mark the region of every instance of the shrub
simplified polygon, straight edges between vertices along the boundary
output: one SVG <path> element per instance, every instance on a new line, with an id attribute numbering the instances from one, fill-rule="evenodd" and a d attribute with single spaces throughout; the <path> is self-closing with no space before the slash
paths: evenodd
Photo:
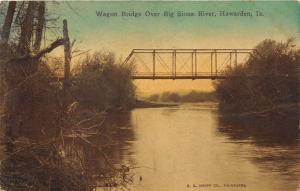
<path id="1" fill-rule="evenodd" d="M 79 102 L 88 106 L 95 107 L 101 110 L 108 110 L 113 109 L 126 108 L 130 107 L 134 100 L 135 96 L 135 88 L 132 82 L 131 77 L 132 67 L 127 65 L 126 66 L 116 62 L 115 57 L 112 53 L 97 52 L 92 55 L 88 55 L 79 61 L 77 66 L 74 71 L 74 85 L 72 91 L 74 96 Z"/>

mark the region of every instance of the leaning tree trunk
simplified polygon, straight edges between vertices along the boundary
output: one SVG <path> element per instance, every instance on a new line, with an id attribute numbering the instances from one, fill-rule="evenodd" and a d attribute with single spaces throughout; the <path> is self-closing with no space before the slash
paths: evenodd
<path id="1" fill-rule="evenodd" d="M 7 41 L 8 41 L 11 29 L 11 27 L 15 11 L 16 3 L 16 1 L 10 1 L 9 4 L 7 11 L 6 18 L 5 16 L 5 21 L 2 28 L 2 32 L 1 37 L 4 42 L 7 43 Z"/>
<path id="2" fill-rule="evenodd" d="M 38 52 L 40 49 L 42 38 L 43 30 L 45 22 L 45 3 L 44 1 L 40 1 L 38 5 L 38 15 L 37 20 L 38 20 L 36 28 L 35 38 L 34 49 L 35 52 Z"/>

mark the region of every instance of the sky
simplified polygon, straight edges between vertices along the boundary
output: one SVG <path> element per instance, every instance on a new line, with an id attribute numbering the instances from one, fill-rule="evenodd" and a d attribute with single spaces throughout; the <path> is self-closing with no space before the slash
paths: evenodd
<path id="1" fill-rule="evenodd" d="M 249 48 L 253 48 L 256 44 L 265 39 L 269 38 L 280 41 L 284 41 L 290 37 L 294 37 L 299 45 L 300 43 L 300 4 L 296 1 L 228 1 L 209 2 L 207 1 L 195 2 L 163 2 L 159 1 L 153 2 L 138 2 L 134 1 L 126 2 L 116 2 L 82 1 L 76 2 L 68 1 L 70 2 L 49 3 L 48 12 L 54 17 L 58 16 L 62 19 L 68 19 L 69 30 L 71 39 L 76 39 L 76 46 L 83 50 L 101 51 L 113 51 L 118 58 L 125 59 L 132 49 L 137 48 Z M 139 94 L 143 95 L 147 95 L 164 91 L 177 91 L 186 92 L 191 90 L 206 91 L 213 91 L 212 80 L 135 80 Z M 166 11 L 177 13 L 179 11 L 198 13 L 196 11 L 214 12 L 218 14 L 221 11 L 249 11 L 253 13 L 253 17 L 223 17 L 219 16 L 213 17 L 188 17 L 146 16 L 144 15 L 146 11 L 163 14 Z M 139 17 L 104 17 L 96 15 L 96 11 L 111 12 L 132 11 L 139 12 L 143 15 Z M 49 31 L 49 35 L 54 36 L 62 32 L 58 30 Z M 255 16 L 256 11 L 260 11 L 264 16 Z"/>

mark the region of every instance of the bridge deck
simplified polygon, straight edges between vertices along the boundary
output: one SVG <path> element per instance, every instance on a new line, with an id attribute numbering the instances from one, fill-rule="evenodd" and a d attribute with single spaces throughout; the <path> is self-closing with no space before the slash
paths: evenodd
<path id="1" fill-rule="evenodd" d="M 213 80 L 230 79 L 247 79 L 264 78 L 268 79 L 269 78 L 273 79 L 277 78 L 286 79 L 297 79 L 300 77 L 298 76 L 289 76 L 285 75 L 271 76 L 264 76 L 250 75 L 246 75 L 240 76 L 242 75 L 232 76 L 228 76 L 220 74 L 221 75 L 201 75 L 197 76 L 179 75 L 174 76 L 158 75 L 153 76 L 151 75 L 133 75 L 130 77 L 134 80 L 157 80 L 162 79 L 181 80 L 188 80 L 207 79 Z"/>

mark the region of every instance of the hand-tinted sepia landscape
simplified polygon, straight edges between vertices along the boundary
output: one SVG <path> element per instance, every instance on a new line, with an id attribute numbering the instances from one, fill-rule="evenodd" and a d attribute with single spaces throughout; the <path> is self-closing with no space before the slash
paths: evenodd
<path id="1" fill-rule="evenodd" d="M 296 191 L 299 187 L 300 168 L 299 107 L 300 41 L 300 5 L 297 1 L 275 2 L 240 1 L 212 2 L 92 2 L 9 1 L 0 3 L 0 109 L 1 113 L 0 132 L 0 190 L 10 191 L 29 190 L 78 190 L 82 191 L 101 190 L 181 191 L 185 190 L 254 191 Z M 234 11 L 253 12 L 253 17 L 231 16 L 213 17 L 167 16 L 177 12 L 205 12 Z M 96 11 L 116 12 L 129 11 L 141 12 L 140 17 L 98 17 Z M 256 10 L 261 14 L 255 17 Z"/>

